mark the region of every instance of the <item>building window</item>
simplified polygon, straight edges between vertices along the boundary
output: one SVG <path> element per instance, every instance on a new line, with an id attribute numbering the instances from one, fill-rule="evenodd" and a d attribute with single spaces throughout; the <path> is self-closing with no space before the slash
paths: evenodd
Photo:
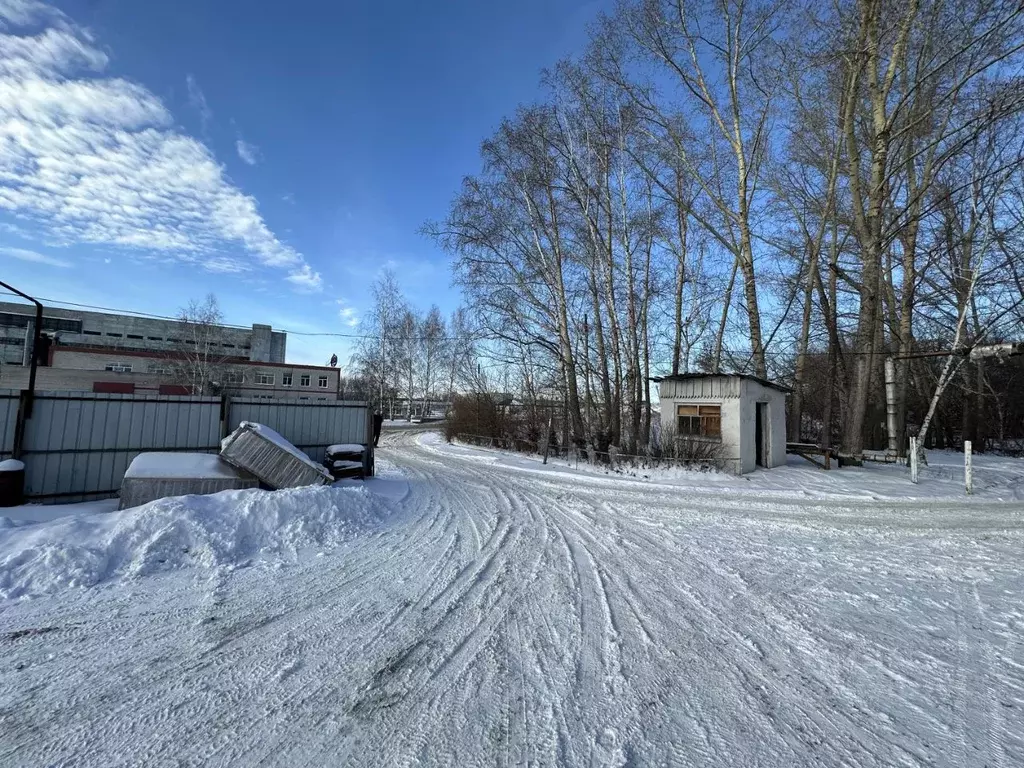
<path id="1" fill-rule="evenodd" d="M 82 321 L 43 316 L 41 331 L 61 331 L 78 334 L 82 332 Z M 13 313 L 0 313 L 0 326 L 20 328 L 26 328 L 35 321 L 34 315 L 25 315 Z"/>
<path id="2" fill-rule="evenodd" d="M 149 336 L 146 338 L 151 341 L 161 341 L 165 340 L 161 337 Z"/>
<path id="3" fill-rule="evenodd" d="M 182 339 L 169 337 L 165 340 L 172 343 L 180 343 Z"/>
<path id="4" fill-rule="evenodd" d="M 149 374 L 162 375 L 169 375 L 173 373 L 173 371 L 170 367 L 157 365 L 151 365 L 148 370 Z"/>
<path id="5" fill-rule="evenodd" d="M 721 439 L 721 405 L 677 405 L 677 432 L 679 436 L 688 436 L 703 437 Z"/>
<path id="6" fill-rule="evenodd" d="M 293 374 L 287 373 L 282 375 L 282 386 L 290 387 L 293 383 Z"/>
<path id="7" fill-rule="evenodd" d="M 302 400 L 309 400 L 309 397 L 307 396 L 301 396 L 297 399 Z"/>
<path id="8" fill-rule="evenodd" d="M 225 375 L 225 382 L 229 384 L 242 384 L 244 380 L 243 374 L 239 372 L 227 372 Z"/>
<path id="9" fill-rule="evenodd" d="M 324 375 L 320 375 L 318 381 L 318 386 L 321 388 L 328 388 L 328 376 Z"/>
<path id="10" fill-rule="evenodd" d="M 223 343 L 222 346 L 226 348 L 235 348 L 235 345 L 230 343 Z"/>
<path id="11" fill-rule="evenodd" d="M 113 332 L 108 332 L 105 334 L 109 337 L 112 337 L 121 338 L 123 334 L 119 333 Z"/>
<path id="12" fill-rule="evenodd" d="M 260 385 L 274 385 L 275 381 L 275 375 L 271 373 L 263 373 L 261 372 L 256 374 L 256 383 Z"/>
<path id="13" fill-rule="evenodd" d="M 84 330 L 82 335 L 100 336 L 103 334 L 102 333 L 98 331 L 86 330 Z"/>
<path id="14" fill-rule="evenodd" d="M 143 335 L 131 334 L 127 334 L 127 338 L 132 339 L 141 340 L 145 339 Z"/>
<path id="15" fill-rule="evenodd" d="M 300 385 L 304 387 L 310 386 L 311 378 L 309 374 L 305 374 L 300 376 Z"/>
<path id="16" fill-rule="evenodd" d="M 118 363 L 107 363 L 104 371 L 120 373 L 128 373 L 132 372 L 133 368 L 132 364 Z"/>

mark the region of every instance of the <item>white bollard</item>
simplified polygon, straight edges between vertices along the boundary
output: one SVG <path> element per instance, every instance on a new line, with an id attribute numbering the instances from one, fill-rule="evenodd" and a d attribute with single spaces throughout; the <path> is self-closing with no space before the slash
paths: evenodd
<path id="1" fill-rule="evenodd" d="M 910 441 L 909 460 L 910 464 L 911 482 L 916 484 L 918 481 L 918 438 L 911 436 Z"/>
<path id="2" fill-rule="evenodd" d="M 972 494 L 973 488 L 972 455 L 972 445 L 971 441 L 965 441 L 964 446 L 965 476 L 965 480 L 966 492 L 968 495 Z"/>

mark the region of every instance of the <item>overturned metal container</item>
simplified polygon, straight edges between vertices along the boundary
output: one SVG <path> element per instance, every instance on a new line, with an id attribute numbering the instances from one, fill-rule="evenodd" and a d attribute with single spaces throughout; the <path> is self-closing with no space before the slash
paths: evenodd
<path id="1" fill-rule="evenodd" d="M 315 463 L 276 432 L 264 425 L 253 422 L 242 422 L 236 430 L 222 441 L 220 455 L 229 464 L 253 475 L 264 485 L 272 489 L 276 489 L 329 484 L 334 481 L 331 474 L 323 467 Z"/>
<path id="2" fill-rule="evenodd" d="M 153 452 L 139 454 L 126 471 L 121 487 L 119 509 L 131 508 L 158 499 L 175 496 L 211 494 L 226 490 L 236 490 L 259 487 L 257 479 L 248 473 L 228 464 L 215 455 L 206 454 Z"/>

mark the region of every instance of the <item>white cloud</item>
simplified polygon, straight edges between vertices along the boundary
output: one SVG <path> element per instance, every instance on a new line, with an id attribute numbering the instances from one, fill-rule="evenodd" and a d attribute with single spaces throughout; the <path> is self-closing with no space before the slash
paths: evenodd
<path id="1" fill-rule="evenodd" d="M 141 85 L 102 74 L 108 59 L 86 32 L 57 11 L 27 0 L 0 0 L 0 57 L 0 209 L 14 213 L 21 221 L 43 228 L 52 242 L 118 246 L 193 264 L 216 272 L 249 272 L 261 267 L 287 270 L 287 279 L 303 290 L 319 289 L 321 280 L 295 249 L 279 240 L 263 220 L 256 200 L 233 185 L 206 145 L 176 129 L 173 118 L 161 100 Z M 209 118 L 209 108 L 193 78 L 187 78 L 190 99 Z M 49 25 L 29 36 L 9 31 L 27 23 Z"/>
<path id="2" fill-rule="evenodd" d="M 65 268 L 73 267 L 73 263 L 68 261 L 27 249 L 8 247 L 0 247 L 0 254 L 16 259 L 28 262 L 43 264 L 56 267 Z"/>
<path id="3" fill-rule="evenodd" d="M 299 268 L 294 270 L 285 278 L 290 282 L 299 287 L 308 290 L 319 290 L 322 286 L 322 280 L 319 272 L 314 272 L 308 264 L 304 264 Z"/>
<path id="4" fill-rule="evenodd" d="M 346 299 L 335 300 L 339 307 L 339 316 L 345 325 L 351 328 L 356 327 L 360 321 L 357 310 L 349 305 Z"/>
<path id="5" fill-rule="evenodd" d="M 249 165 L 255 165 L 261 160 L 261 154 L 257 146 L 241 139 L 236 140 L 236 149 L 239 156 L 243 161 Z"/>

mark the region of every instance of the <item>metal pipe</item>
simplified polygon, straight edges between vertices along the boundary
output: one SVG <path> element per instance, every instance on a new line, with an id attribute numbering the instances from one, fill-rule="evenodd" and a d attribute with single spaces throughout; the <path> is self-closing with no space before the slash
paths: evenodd
<path id="1" fill-rule="evenodd" d="M 897 430 L 896 385 L 895 367 L 892 357 L 887 357 L 884 364 L 887 418 L 888 451 L 893 454 L 898 453 Z"/>
<path id="2" fill-rule="evenodd" d="M 30 417 L 32 413 L 32 405 L 34 398 L 37 364 L 37 355 L 40 341 L 43 311 L 43 306 L 39 301 L 8 284 L 0 281 L 0 285 L 15 294 L 34 304 L 36 309 L 30 364 L 29 382 L 28 386 L 29 396 L 26 408 L 26 417 Z"/>

